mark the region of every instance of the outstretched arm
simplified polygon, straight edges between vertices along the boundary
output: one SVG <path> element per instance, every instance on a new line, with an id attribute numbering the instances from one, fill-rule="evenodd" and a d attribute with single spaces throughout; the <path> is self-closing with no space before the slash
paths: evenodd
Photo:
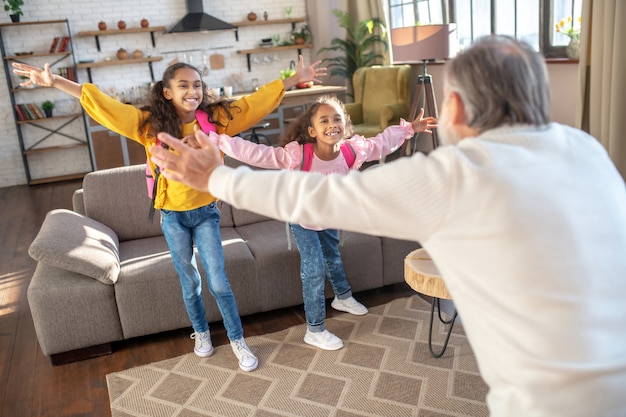
<path id="1" fill-rule="evenodd" d="M 323 67 L 317 68 L 317 66 L 322 62 L 319 60 L 315 62 L 310 65 L 305 67 L 303 63 L 303 58 L 300 54 L 298 64 L 296 72 L 293 76 L 289 77 L 283 81 L 285 92 L 296 85 L 296 84 L 301 83 L 312 81 L 319 83 L 322 81 L 317 78 L 322 77 L 327 75 L 327 68 Z"/>
<path id="2" fill-rule="evenodd" d="M 82 90 L 82 86 L 75 82 L 60 76 L 52 73 L 50 69 L 50 65 L 47 62 L 43 68 L 37 67 L 23 63 L 13 62 L 12 65 L 14 68 L 13 72 L 18 75 L 28 77 L 28 80 L 19 84 L 23 87 L 27 87 L 30 85 L 37 85 L 56 88 L 75 97 L 80 99 Z"/>

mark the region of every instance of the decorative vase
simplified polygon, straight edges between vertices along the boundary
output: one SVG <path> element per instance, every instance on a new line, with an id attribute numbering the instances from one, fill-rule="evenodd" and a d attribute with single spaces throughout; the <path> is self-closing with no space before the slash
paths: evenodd
<path id="1" fill-rule="evenodd" d="M 101 20 L 98 24 L 98 29 L 101 30 L 105 30 L 107 29 L 107 25 L 106 22 L 102 21 Z"/>
<path id="2" fill-rule="evenodd" d="M 124 30 L 122 29 L 126 29 L 126 25 L 125 21 L 121 20 L 119 20 L 117 25 L 119 29 Z"/>
<path id="3" fill-rule="evenodd" d="M 10 18 L 13 23 L 20 22 L 20 15 L 16 13 L 17 14 L 12 14 L 11 13 Z"/>
<path id="4" fill-rule="evenodd" d="M 145 18 L 140 21 L 140 24 L 142 28 L 146 28 L 149 27 L 149 21 Z"/>
<path id="5" fill-rule="evenodd" d="M 254 21 L 258 18 L 257 17 L 256 13 L 252 12 L 250 12 L 249 14 L 248 12 L 247 19 L 250 21 Z"/>
<path id="6" fill-rule="evenodd" d="M 120 48 L 117 52 L 117 54 L 116 55 L 119 60 L 123 60 L 128 58 L 129 54 L 128 53 L 124 48 Z"/>
<path id="7" fill-rule="evenodd" d="M 569 58 L 579 58 L 579 54 L 580 40 L 577 38 L 572 38 L 569 43 L 566 47 L 566 56 Z"/>

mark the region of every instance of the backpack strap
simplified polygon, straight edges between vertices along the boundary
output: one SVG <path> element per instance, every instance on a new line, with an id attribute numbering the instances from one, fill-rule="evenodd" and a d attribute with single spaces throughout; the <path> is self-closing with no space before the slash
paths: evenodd
<path id="1" fill-rule="evenodd" d="M 158 187 L 158 180 L 160 173 L 159 167 L 155 167 L 155 174 L 153 178 L 148 161 L 146 163 L 146 178 L 148 194 L 151 199 L 151 204 L 148 216 L 148 221 L 152 224 L 155 211 L 154 204 L 154 200 L 156 196 Z M 201 128 L 204 133 L 216 132 L 216 125 L 209 120 L 209 115 L 205 110 L 197 109 L 195 113 L 196 119 Z M 157 147 L 160 143 L 157 139 L 156 143 Z"/>
<path id="2" fill-rule="evenodd" d="M 311 167 L 314 151 L 314 144 L 310 142 L 303 145 L 303 153 L 301 165 L 300 169 L 303 171 L 309 171 Z M 356 160 L 356 153 L 354 149 L 350 143 L 344 141 L 340 147 L 340 150 L 344 157 L 349 168 L 352 168 Z"/>
<path id="3" fill-rule="evenodd" d="M 303 171 L 309 171 L 311 167 L 314 151 L 314 144 L 310 142 L 303 144 L 303 153 L 301 165 L 300 169 Z"/>
<path id="4" fill-rule="evenodd" d="M 345 141 L 344 141 L 340 147 L 340 149 L 346 161 L 349 168 L 352 168 L 355 162 L 356 158 L 356 153 L 354 149 L 351 144 Z"/>

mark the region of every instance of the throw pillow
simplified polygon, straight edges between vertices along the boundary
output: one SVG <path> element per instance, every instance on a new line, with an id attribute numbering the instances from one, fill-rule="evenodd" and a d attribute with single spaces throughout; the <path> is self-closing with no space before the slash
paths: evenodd
<path id="1" fill-rule="evenodd" d="M 114 231 L 105 225 L 78 213 L 64 209 L 57 209 L 49 212 L 46 216 L 39 232 L 29 248 L 29 255 L 37 261 L 62 269 L 68 270 L 88 276 L 106 284 L 114 284 L 117 280 L 120 272 L 119 249 L 119 240 Z"/>

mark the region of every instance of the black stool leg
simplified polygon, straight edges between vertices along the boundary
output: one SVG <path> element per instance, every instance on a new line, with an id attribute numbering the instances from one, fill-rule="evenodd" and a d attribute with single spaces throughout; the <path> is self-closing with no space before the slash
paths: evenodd
<path id="1" fill-rule="evenodd" d="M 429 332 L 429 341 L 428 339 L 430 353 L 433 357 L 438 358 L 444 354 L 448 344 L 457 314 L 456 308 L 451 320 L 445 321 L 441 315 L 440 302 L 440 298 L 433 297 L 431 303 L 431 312 Z M 435 303 L 437 304 L 438 314 L 439 320 L 444 324 L 450 324 L 442 350 L 438 353 L 433 352 L 432 341 L 434 314 Z"/>

